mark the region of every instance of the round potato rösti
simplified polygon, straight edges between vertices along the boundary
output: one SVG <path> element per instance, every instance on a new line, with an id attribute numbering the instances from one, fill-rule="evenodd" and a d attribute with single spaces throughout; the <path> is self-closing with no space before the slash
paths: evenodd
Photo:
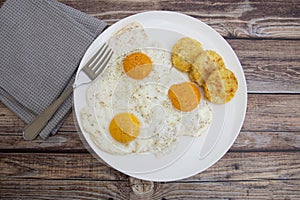
<path id="1" fill-rule="evenodd" d="M 225 66 L 224 62 L 222 58 L 217 52 L 210 50 L 205 50 L 203 53 L 198 56 L 197 57 L 192 65 L 190 72 L 190 78 L 201 86 L 203 86 L 205 82 L 213 71 L 225 68 Z"/>
<path id="2" fill-rule="evenodd" d="M 210 75 L 203 86 L 204 90 L 204 94 L 207 99 L 212 102 L 218 104 L 223 104 L 230 101 L 235 95 L 236 92 L 238 88 L 238 82 L 233 72 L 226 68 L 223 68 L 218 70 L 214 70 Z"/>
<path id="3" fill-rule="evenodd" d="M 198 83 L 199 82 L 197 81 L 202 79 L 201 74 L 197 71 L 199 70 L 197 70 L 193 67 L 191 67 L 189 72 L 189 76 L 190 80 L 195 82 L 200 86 L 202 86 Z"/>
<path id="4" fill-rule="evenodd" d="M 178 40 L 178 41 L 172 48 L 172 63 L 178 70 L 186 72 L 190 70 L 192 64 L 195 60 L 197 56 L 203 52 L 203 49 L 201 43 L 196 40 L 195 40 L 191 38 L 185 37 Z"/>

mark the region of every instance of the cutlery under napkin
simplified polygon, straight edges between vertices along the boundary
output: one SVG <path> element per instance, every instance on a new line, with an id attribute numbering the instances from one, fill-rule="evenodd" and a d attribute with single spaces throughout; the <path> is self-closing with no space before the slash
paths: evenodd
<path id="1" fill-rule="evenodd" d="M 0 9 L 0 100 L 8 107 L 27 123 L 31 122 L 34 118 L 52 103 L 64 90 L 68 86 L 73 84 L 76 71 L 82 57 L 93 40 L 103 31 L 106 26 L 104 22 L 54 0 L 7 0 Z M 72 107 L 72 98 L 70 95 L 39 135 L 45 140 L 51 133 L 55 135 L 63 120 Z"/>

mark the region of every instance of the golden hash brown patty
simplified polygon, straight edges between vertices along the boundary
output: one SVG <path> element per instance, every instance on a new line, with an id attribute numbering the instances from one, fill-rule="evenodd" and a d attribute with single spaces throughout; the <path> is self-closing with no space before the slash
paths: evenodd
<path id="1" fill-rule="evenodd" d="M 186 72 L 190 70 L 192 64 L 195 60 L 197 56 L 203 52 L 202 44 L 196 40 L 192 39 L 193 38 L 184 37 L 177 41 L 177 42 L 172 48 L 172 63 L 178 70 Z"/>
<path id="2" fill-rule="evenodd" d="M 233 72 L 226 68 L 223 68 L 218 70 L 214 70 L 210 75 L 203 86 L 204 90 L 204 94 L 206 98 L 210 101 L 214 103 L 221 104 L 228 102 L 234 97 L 236 92 L 238 88 L 238 82 Z"/>
<path id="3" fill-rule="evenodd" d="M 197 85 L 203 86 L 203 85 L 213 71 L 217 69 L 218 70 L 226 67 L 222 58 L 217 52 L 210 50 L 205 50 L 202 54 L 198 55 L 191 67 L 191 69 L 189 73 L 191 80 L 197 83 L 199 84 Z"/>

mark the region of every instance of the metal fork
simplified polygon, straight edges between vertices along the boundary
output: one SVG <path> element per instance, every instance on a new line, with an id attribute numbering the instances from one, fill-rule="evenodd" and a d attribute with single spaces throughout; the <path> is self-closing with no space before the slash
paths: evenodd
<path id="1" fill-rule="evenodd" d="M 23 138 L 26 140 L 32 140 L 36 138 L 39 133 L 45 126 L 52 117 L 57 110 L 66 99 L 73 91 L 73 87 L 68 87 L 57 99 L 40 114 L 30 123 L 26 126 L 23 132 Z M 97 78 L 98 75 L 104 70 L 107 65 L 113 54 L 113 52 L 108 46 L 105 42 L 101 47 L 88 61 L 83 67 L 82 70 L 91 80 L 91 81 Z"/>

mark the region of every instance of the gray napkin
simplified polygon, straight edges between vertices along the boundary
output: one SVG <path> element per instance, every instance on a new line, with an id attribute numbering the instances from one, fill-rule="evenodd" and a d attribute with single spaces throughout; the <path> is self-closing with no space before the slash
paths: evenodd
<path id="1" fill-rule="evenodd" d="M 54 101 L 64 90 L 68 86 L 72 85 L 77 68 L 83 55 L 91 43 L 101 32 L 106 27 L 105 23 L 86 14 L 53 0 L 7 0 L 0 10 L 0 100 L 8 107 L 27 123 L 31 121 Z M 40 135 L 43 139 L 47 138 L 51 133 L 55 134 L 64 118 L 70 110 L 72 106 L 72 97 L 70 96 L 64 103 L 42 131 Z"/>

